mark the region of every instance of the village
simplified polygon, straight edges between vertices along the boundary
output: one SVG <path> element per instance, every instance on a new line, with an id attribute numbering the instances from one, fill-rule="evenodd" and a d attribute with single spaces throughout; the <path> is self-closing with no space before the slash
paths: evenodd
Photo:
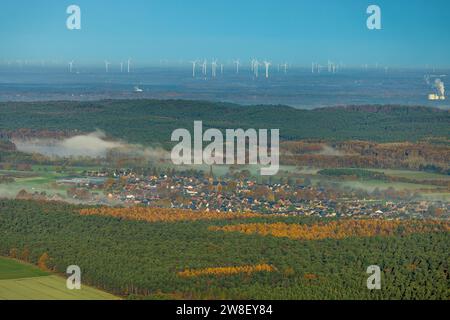
<path id="1" fill-rule="evenodd" d="M 216 178 L 211 174 L 206 174 L 202 172 L 187 172 L 181 173 L 169 170 L 163 173 L 138 174 L 129 169 L 124 170 L 85 172 L 85 177 L 68 180 L 62 180 L 58 183 L 72 185 L 67 194 L 72 198 L 107 205 L 142 206 L 223 212 L 253 212 L 269 214 L 288 214 L 319 217 L 348 217 L 401 218 L 448 217 L 450 210 L 450 204 L 442 201 L 431 201 L 404 199 L 390 199 L 375 197 L 367 193 L 354 191 L 350 192 L 311 185 L 305 185 L 300 181 L 292 181 L 281 183 L 260 183 L 249 177 L 224 176 Z"/>

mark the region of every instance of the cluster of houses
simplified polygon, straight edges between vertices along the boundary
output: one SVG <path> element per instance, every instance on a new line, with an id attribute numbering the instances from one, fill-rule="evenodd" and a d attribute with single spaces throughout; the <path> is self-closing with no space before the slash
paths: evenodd
<path id="1" fill-rule="evenodd" d="M 106 196 L 107 202 L 126 205 L 137 205 L 223 212 L 253 212 L 273 214 L 295 214 L 308 216 L 329 217 L 345 217 L 362 216 L 390 218 L 402 216 L 421 217 L 437 214 L 449 215 L 450 209 L 449 203 L 424 201 L 399 201 L 391 202 L 379 200 L 368 200 L 353 196 L 347 197 L 336 197 L 336 191 L 326 190 L 319 187 L 283 184 L 261 184 L 251 179 L 239 179 L 231 177 L 225 177 L 218 179 L 202 174 L 168 174 L 143 175 L 134 173 L 130 170 L 110 172 L 87 172 L 88 179 L 82 179 L 83 186 L 97 191 L 99 187 L 99 181 L 103 181 L 103 191 Z"/>

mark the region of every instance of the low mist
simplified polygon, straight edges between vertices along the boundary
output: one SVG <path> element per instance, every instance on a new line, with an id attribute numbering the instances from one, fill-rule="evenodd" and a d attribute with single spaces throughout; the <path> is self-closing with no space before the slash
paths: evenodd
<path id="1" fill-rule="evenodd" d="M 142 157 L 148 159 L 169 159 L 169 154 L 166 150 L 159 148 L 152 148 L 120 141 L 112 141 L 107 138 L 104 132 L 99 130 L 85 135 L 79 135 L 64 139 L 43 139 L 39 138 L 25 139 L 13 139 L 12 141 L 16 146 L 17 150 L 26 153 L 37 153 L 49 157 L 60 157 L 64 158 L 73 157 L 105 158 L 110 151 L 115 151 L 132 156 Z"/>

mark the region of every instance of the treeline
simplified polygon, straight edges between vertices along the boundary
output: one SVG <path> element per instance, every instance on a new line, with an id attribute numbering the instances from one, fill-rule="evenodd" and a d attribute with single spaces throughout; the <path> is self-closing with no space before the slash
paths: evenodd
<path id="1" fill-rule="evenodd" d="M 20 258 L 36 264 L 45 262 L 45 267 L 63 275 L 68 265 L 77 264 L 82 269 L 83 282 L 124 297 L 154 299 L 369 299 L 449 299 L 448 284 L 448 244 L 450 240 L 450 232 L 436 232 L 416 234 L 402 233 L 384 237 L 362 237 L 354 236 L 343 239 L 303 240 L 229 232 L 210 231 L 208 227 L 241 224 L 239 220 L 229 220 L 161 222 L 132 221 L 108 216 L 83 216 L 78 213 L 82 207 L 60 203 L 8 200 L 0 200 L 0 254 L 6 256 L 12 253 Z M 382 271 L 382 290 L 367 290 L 367 266 L 378 264 Z M 296 225 L 311 225 L 320 220 L 295 217 L 278 217 L 278 222 Z M 265 272 L 241 273 L 235 271 L 258 265 L 273 267 L 276 272 Z M 262 223 L 277 222 L 271 218 L 248 218 L 247 223 Z M 203 274 L 196 277 L 182 277 L 179 273 L 188 270 Z"/>

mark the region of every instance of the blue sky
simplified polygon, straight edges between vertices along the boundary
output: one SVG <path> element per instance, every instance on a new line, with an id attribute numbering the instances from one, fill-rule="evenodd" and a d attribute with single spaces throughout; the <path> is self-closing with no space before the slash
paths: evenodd
<path id="1" fill-rule="evenodd" d="M 379 63 L 395 66 L 450 66 L 450 1 L 446 0 L 263 0 L 108 0 L 2 0 L 0 7 L 0 59 L 73 59 L 87 63 L 96 63 L 103 60 L 120 61 L 130 57 L 143 63 L 157 62 L 165 58 L 172 62 L 197 58 L 216 58 L 224 60 L 236 58 L 246 59 L 252 57 L 308 65 L 313 61 L 325 61 L 329 59 L 347 64 Z M 382 30 L 371 31 L 366 28 L 366 7 L 371 4 L 380 5 L 382 12 Z M 82 30 L 71 31 L 66 28 L 66 7 L 71 4 L 80 5 L 82 13 Z"/>

